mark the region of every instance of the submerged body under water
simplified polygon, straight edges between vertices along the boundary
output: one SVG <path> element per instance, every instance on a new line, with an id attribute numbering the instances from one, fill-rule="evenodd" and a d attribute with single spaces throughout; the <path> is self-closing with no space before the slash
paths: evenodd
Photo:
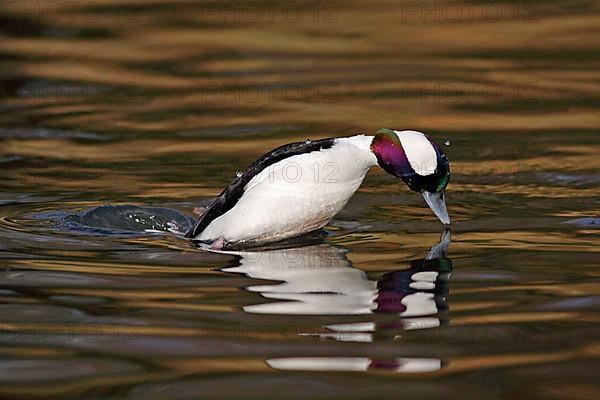
<path id="1" fill-rule="evenodd" d="M 70 214 L 65 216 L 62 222 L 70 229 L 77 229 L 93 231 L 100 233 L 131 232 L 166 232 L 181 233 L 185 234 L 193 225 L 195 221 L 192 217 L 187 217 L 177 210 L 163 207 L 142 207 L 131 205 L 119 205 L 115 206 L 107 205 L 103 205 L 74 214 Z"/>

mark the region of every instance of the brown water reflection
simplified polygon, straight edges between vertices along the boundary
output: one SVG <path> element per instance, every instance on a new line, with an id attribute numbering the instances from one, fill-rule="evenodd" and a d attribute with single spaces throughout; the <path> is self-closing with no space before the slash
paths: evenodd
<path id="1" fill-rule="evenodd" d="M 598 263 L 600 84 L 600 5 L 597 1 L 553 2 L 362 2 L 200 2 L 155 0 L 74 2 L 16 1 L 0 4 L 0 397 L 67 398 L 348 398 L 593 398 L 598 390 L 600 282 Z M 332 221 L 322 242 L 293 250 L 302 256 L 291 264 L 287 253 L 263 249 L 261 268 L 239 255 L 214 254 L 198 250 L 175 235 L 88 229 L 63 223 L 64 215 L 108 203 L 171 207 L 189 216 L 194 206 L 208 202 L 242 169 L 266 151 L 285 142 L 372 132 L 385 126 L 426 131 L 444 146 L 453 164 L 447 202 L 454 222 L 448 255 L 426 260 L 440 238 L 439 227 L 419 198 L 379 171 L 372 171 L 350 205 Z M 402 314 L 417 304 L 422 312 Z"/>

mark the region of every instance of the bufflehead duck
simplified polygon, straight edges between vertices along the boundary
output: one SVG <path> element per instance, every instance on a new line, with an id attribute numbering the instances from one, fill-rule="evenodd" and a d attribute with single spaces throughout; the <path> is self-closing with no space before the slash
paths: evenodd
<path id="1" fill-rule="evenodd" d="M 252 164 L 231 183 L 204 211 L 193 228 L 187 232 L 186 237 L 209 244 L 214 249 L 220 249 L 226 246 L 248 246 L 275 242 L 299 236 L 322 228 L 342 209 L 359 187 L 371 167 L 378 165 L 390 174 L 401 179 L 413 191 L 421 193 L 426 202 L 441 222 L 446 225 L 450 224 L 445 202 L 445 190 L 450 178 L 449 162 L 441 148 L 423 133 L 409 130 L 380 129 L 375 136 L 360 135 L 292 143 L 277 148 L 267 153 Z"/>

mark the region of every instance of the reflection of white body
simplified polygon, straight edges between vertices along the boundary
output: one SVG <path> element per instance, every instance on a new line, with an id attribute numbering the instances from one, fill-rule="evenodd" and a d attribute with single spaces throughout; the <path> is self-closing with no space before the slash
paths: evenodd
<path id="1" fill-rule="evenodd" d="M 280 284 L 249 286 L 247 290 L 260 293 L 265 297 L 271 299 L 286 300 L 282 302 L 274 302 L 248 306 L 244 307 L 244 311 L 252 313 L 332 315 L 339 314 L 369 314 L 376 307 L 375 300 L 377 289 L 376 281 L 368 280 L 363 271 L 351 267 L 342 249 L 326 245 L 319 245 L 294 249 L 257 252 L 243 252 L 239 266 L 223 269 L 227 272 L 242 273 L 250 277 L 269 280 L 281 280 Z"/>
<path id="2" fill-rule="evenodd" d="M 363 271 L 353 268 L 345 256 L 345 250 L 328 245 L 317 245 L 293 249 L 247 252 L 223 252 L 240 256 L 239 265 L 222 270 L 233 273 L 241 273 L 253 278 L 282 281 L 280 283 L 252 286 L 245 288 L 252 292 L 257 292 L 269 299 L 284 300 L 243 307 L 246 312 L 268 314 L 356 315 L 373 313 L 377 308 L 378 282 L 368 279 Z M 442 368 L 441 360 L 433 358 L 399 358 L 379 360 L 365 357 L 289 357 L 267 359 L 266 363 L 273 369 L 304 371 L 365 371 L 383 369 L 401 373 L 432 373 Z M 440 326 L 440 319 L 428 315 L 435 314 L 438 310 L 432 293 L 418 290 L 433 291 L 439 273 L 434 271 L 419 271 L 412 274 L 409 287 L 412 291 L 400 300 L 407 309 L 402 312 L 401 329 L 408 330 L 433 328 Z M 330 333 L 301 333 L 302 336 L 316 336 L 351 342 L 371 342 L 378 327 L 374 321 L 331 324 L 325 326 Z M 450 233 L 446 231 L 437 245 L 432 248 L 425 259 L 430 260 L 443 257 L 450 242 Z"/>
<path id="3" fill-rule="evenodd" d="M 366 371 L 370 369 L 382 368 L 377 366 L 377 362 L 365 357 L 291 357 L 289 358 L 277 358 L 267 360 L 267 364 L 274 369 L 285 370 L 318 371 Z M 393 364 L 387 361 L 391 366 L 385 365 L 385 369 L 393 368 L 397 373 L 423 373 L 432 372 L 440 369 L 442 365 L 441 360 L 432 358 L 396 358 Z"/>
<path id="4" fill-rule="evenodd" d="M 244 311 L 251 313 L 305 315 L 356 315 L 373 313 L 377 306 L 377 281 L 369 280 L 363 271 L 353 268 L 345 256 L 345 250 L 329 245 L 316 245 L 299 248 L 263 251 L 223 252 L 240 256 L 239 265 L 224 269 L 225 272 L 242 273 L 253 278 L 282 281 L 279 283 L 246 287 L 247 291 L 257 292 L 266 298 L 282 301 L 245 306 Z M 439 320 L 435 318 L 413 318 L 435 314 L 438 310 L 432 293 L 418 291 L 402 298 L 401 302 L 407 309 L 398 315 L 406 318 L 407 329 L 419 329 L 439 326 Z M 333 325 L 329 327 L 339 339 L 350 338 L 367 338 L 362 333 L 372 332 L 373 323 Z M 411 288 L 417 290 L 430 290 L 434 288 L 438 273 L 433 271 L 421 271 L 413 274 Z M 447 230 L 438 244 L 431 249 L 426 259 L 440 258 L 447 250 L 450 240 L 450 234 Z"/>

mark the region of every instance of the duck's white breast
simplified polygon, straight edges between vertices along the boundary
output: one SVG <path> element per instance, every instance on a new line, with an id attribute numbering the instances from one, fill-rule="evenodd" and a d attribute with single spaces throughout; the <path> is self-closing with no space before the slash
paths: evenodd
<path id="1" fill-rule="evenodd" d="M 359 187 L 370 167 L 377 162 L 368 147 L 372 138 L 364 136 L 356 136 L 351 138 L 337 139 L 334 145 L 330 148 L 289 157 L 266 168 L 257 175 L 246 185 L 244 193 L 233 208 L 210 223 L 200 235 L 199 240 L 214 240 L 222 237 L 229 242 L 257 241 L 257 242 L 281 240 L 309 232 L 322 227 L 336 214 L 340 211 Z"/>

